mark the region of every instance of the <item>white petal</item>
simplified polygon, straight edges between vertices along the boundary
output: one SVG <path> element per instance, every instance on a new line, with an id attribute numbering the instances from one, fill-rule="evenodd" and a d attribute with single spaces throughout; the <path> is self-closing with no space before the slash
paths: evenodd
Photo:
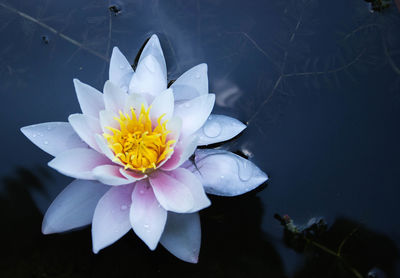
<path id="1" fill-rule="evenodd" d="M 168 176 L 168 172 L 164 172 L 160 170 L 153 173 L 149 178 L 151 186 L 158 201 L 163 207 L 163 208 L 167 210 L 181 213 L 190 211 L 194 206 L 194 199 L 190 190 L 187 185 L 183 184 L 178 180 L 169 175 Z"/>
<path id="2" fill-rule="evenodd" d="M 138 172 L 131 170 L 125 170 L 124 167 L 120 167 L 120 171 L 121 175 L 130 180 L 137 181 L 143 179 L 147 177 L 147 175 L 140 172 Z"/>
<path id="3" fill-rule="evenodd" d="M 197 147 L 198 143 L 198 139 L 197 135 L 192 135 L 188 137 L 178 141 L 178 143 L 174 146 L 174 150 L 170 158 L 161 166 L 160 166 L 162 170 L 170 171 L 177 168 L 190 158 L 190 157 L 195 151 Z"/>
<path id="4" fill-rule="evenodd" d="M 75 132 L 70 124 L 66 122 L 47 122 L 49 123 L 44 123 L 27 126 L 21 128 L 21 132 L 33 143 L 41 149 L 46 152 L 53 156 L 55 156 L 69 149 L 78 148 L 88 148 L 87 144 L 83 142 L 80 138 Z"/>
<path id="5" fill-rule="evenodd" d="M 201 181 L 207 193 L 224 196 L 234 196 L 243 194 L 255 188 L 265 182 L 269 177 L 254 164 L 250 161 L 228 151 L 208 149 L 197 150 L 195 154 L 195 165 L 189 168 Z"/>
<path id="6" fill-rule="evenodd" d="M 162 123 L 163 122 L 167 120 L 170 120 L 172 116 L 174 108 L 174 98 L 173 94 L 172 89 L 168 89 L 156 96 L 154 100 L 151 105 L 150 115 L 150 119 L 151 119 L 153 123 L 157 123 L 157 120 L 160 116 L 165 115 L 162 119 Z"/>
<path id="7" fill-rule="evenodd" d="M 131 114 L 131 109 L 132 107 L 135 112 L 136 116 L 139 117 L 141 110 L 143 104 L 145 110 L 146 109 L 147 111 L 148 105 L 146 100 L 142 95 L 133 93 L 134 94 L 129 94 L 125 104 L 124 112 L 129 114 L 130 116 Z"/>
<path id="8" fill-rule="evenodd" d="M 109 160 L 103 155 L 91 149 L 76 148 L 74 149 L 68 150 L 59 154 L 52 160 L 47 164 L 51 167 L 63 174 L 74 178 L 81 179 L 86 179 L 90 180 L 94 179 L 92 172 L 94 168 L 100 165 L 108 164 Z"/>
<path id="9" fill-rule="evenodd" d="M 80 106 L 83 114 L 84 114 L 98 118 L 99 111 L 104 109 L 103 94 L 96 89 L 76 79 L 73 80 L 75 89 Z"/>
<path id="10" fill-rule="evenodd" d="M 123 164 L 121 163 L 120 163 L 116 160 L 115 162 L 114 159 L 115 156 L 111 150 L 108 146 L 106 140 L 102 135 L 96 134 L 95 137 L 95 139 L 99 148 L 104 155 L 111 161 L 114 163 L 121 165 Z"/>
<path id="11" fill-rule="evenodd" d="M 94 178 L 101 182 L 105 184 L 114 186 L 123 185 L 135 182 L 136 181 L 131 179 L 129 180 L 123 176 L 120 172 L 120 170 L 121 166 L 111 165 L 102 165 L 93 169 L 93 172 Z"/>
<path id="12" fill-rule="evenodd" d="M 129 214 L 131 202 L 131 196 L 133 188 L 133 184 L 123 185 L 125 186 L 112 187 L 99 201 L 94 213 L 92 224 L 92 230 L 93 252 L 96 253 L 102 249 L 110 245 L 119 239 L 128 232 L 131 228 L 129 217 Z"/>
<path id="13" fill-rule="evenodd" d="M 110 127 L 119 129 L 120 127 L 119 123 L 114 118 L 118 116 L 113 112 L 107 110 L 103 110 L 99 112 L 100 118 L 100 125 L 104 133 L 112 134 L 112 132 L 106 127 Z"/>
<path id="14" fill-rule="evenodd" d="M 239 121 L 233 118 L 223 115 L 219 115 L 211 114 L 201 129 L 198 130 L 196 134 L 198 135 L 199 139 L 198 145 L 202 146 L 203 145 L 207 145 L 216 143 L 228 140 L 234 137 L 246 128 L 246 125 Z"/>
<path id="15" fill-rule="evenodd" d="M 206 195 L 202 184 L 198 178 L 194 174 L 188 170 L 183 168 L 179 168 L 172 171 L 166 173 L 175 179 L 188 187 L 193 197 L 194 201 L 194 205 L 192 209 L 187 212 L 196 212 L 210 206 L 211 202 Z"/>
<path id="16" fill-rule="evenodd" d="M 133 75 L 130 84 L 129 89 L 129 93 L 133 93 L 144 94 L 148 102 L 151 103 L 155 96 L 159 94 L 163 91 L 167 89 L 167 78 L 165 73 L 161 68 L 155 57 L 151 55 L 147 55 L 138 65 L 136 71 Z"/>
<path id="17" fill-rule="evenodd" d="M 156 34 L 152 35 L 148 42 L 146 44 L 141 54 L 138 64 L 140 64 L 147 56 L 152 55 L 157 61 L 160 66 L 161 69 L 165 76 L 167 76 L 167 72 L 165 60 L 161 46 L 158 38 Z"/>
<path id="18" fill-rule="evenodd" d="M 75 131 L 80 137 L 84 141 L 92 148 L 100 152 L 100 150 L 96 142 L 95 138 L 95 134 L 103 133 L 98 119 L 88 115 L 82 114 L 71 114 L 68 119 L 71 125 Z"/>
<path id="19" fill-rule="evenodd" d="M 161 237 L 167 218 L 167 212 L 159 203 L 156 198 L 150 185 L 147 180 L 143 180 L 136 183 L 132 196 L 132 203 L 130 211 L 130 219 L 133 230 L 146 244 L 151 250 L 155 249 Z"/>
<path id="20" fill-rule="evenodd" d="M 70 184 L 57 196 L 48 209 L 44 217 L 42 225 L 42 232 L 45 234 L 58 233 L 85 226 L 91 224 L 95 208 L 100 198 L 105 194 L 109 187 L 95 181 L 75 180 Z"/>
<path id="21" fill-rule="evenodd" d="M 207 95 L 203 95 L 199 97 L 183 102 L 178 103 L 180 104 L 175 104 L 174 111 L 174 116 L 178 116 L 182 119 L 183 123 L 182 130 L 181 132 L 183 136 L 187 136 L 192 134 L 202 127 L 205 122 L 209 116 L 213 108 L 215 100 L 215 94 L 209 94 Z"/>
<path id="22" fill-rule="evenodd" d="M 198 213 L 184 214 L 179 214 L 168 212 L 167 222 L 162 236 L 160 241 L 163 246 L 171 253 L 178 258 L 184 261 L 192 263 L 197 263 L 201 244 L 201 232 L 200 219 Z"/>
<path id="23" fill-rule="evenodd" d="M 189 100 L 202 95 L 208 94 L 208 83 L 207 68 L 207 64 L 202 63 L 190 69 L 180 76 L 171 86 L 172 89 L 173 87 L 175 99 L 176 101 Z"/>
<path id="24" fill-rule="evenodd" d="M 128 94 L 111 82 L 107 80 L 104 86 L 104 98 L 105 108 L 107 111 L 111 111 L 118 115 L 121 110 L 123 112 Z"/>
<path id="25" fill-rule="evenodd" d="M 109 80 L 124 91 L 126 92 L 128 89 L 129 84 L 130 80 L 131 79 L 134 72 L 130 64 L 126 58 L 120 51 L 118 47 L 114 47 L 112 53 L 110 62 L 109 75 Z"/>

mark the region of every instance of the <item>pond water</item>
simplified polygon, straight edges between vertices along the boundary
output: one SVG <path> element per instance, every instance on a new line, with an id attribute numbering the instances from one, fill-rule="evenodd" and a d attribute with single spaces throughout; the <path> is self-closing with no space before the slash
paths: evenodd
<path id="1" fill-rule="evenodd" d="M 400 217 L 400 181 L 400 20 L 399 1 L 388 1 L 389 7 L 374 12 L 371 4 L 361 0 L 318 1 L 314 0 L 194 1 L 100 1 L 0 0 L 0 91 L 2 99 L 1 120 L 2 125 L 0 202 L 2 223 L 0 277 L 150 277 L 156 276 L 189 277 L 399 277 Z M 215 113 L 232 116 L 247 124 L 246 131 L 221 147 L 247 157 L 270 176 L 268 182 L 252 192 L 233 198 L 211 197 L 212 206 L 202 211 L 202 246 L 198 265 L 181 262 L 160 246 L 152 253 L 132 232 L 97 255 L 92 254 L 90 228 L 64 234 L 45 236 L 40 233 L 42 215 L 56 195 L 71 181 L 46 165 L 51 157 L 30 143 L 19 131 L 20 127 L 36 123 L 66 120 L 69 114 L 80 112 L 72 81 L 74 77 L 101 90 L 108 75 L 108 65 L 112 47 L 117 45 L 132 63 L 143 44 L 154 32 L 159 36 L 167 63 L 169 80 L 174 80 L 189 68 L 203 62 L 208 63 L 210 91 L 216 94 Z M 290 216 L 301 232 L 293 233 L 287 216 L 281 225 L 275 214 Z M 310 219 L 326 222 L 302 232 Z"/>

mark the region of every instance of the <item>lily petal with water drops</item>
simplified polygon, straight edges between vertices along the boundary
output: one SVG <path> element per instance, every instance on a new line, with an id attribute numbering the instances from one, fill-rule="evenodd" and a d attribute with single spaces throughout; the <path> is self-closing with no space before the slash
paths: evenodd
<path id="1" fill-rule="evenodd" d="M 197 263 L 201 238 L 200 218 L 197 212 L 211 205 L 206 193 L 227 196 L 239 195 L 253 189 L 267 180 L 267 175 L 251 162 L 227 151 L 208 149 L 196 149 L 198 147 L 228 140 L 240 133 L 246 126 L 239 121 L 227 116 L 211 114 L 216 96 L 208 91 L 207 64 L 201 64 L 189 69 L 168 88 L 166 64 L 158 37 L 153 35 L 143 49 L 135 72 L 117 47 L 113 49 L 110 63 L 109 80 L 105 82 L 103 93 L 75 78 L 74 85 L 82 113 L 69 115 L 68 122 L 51 122 L 28 126 L 21 129 L 25 136 L 40 148 L 55 157 L 49 162 L 49 166 L 66 175 L 75 178 L 57 197 L 49 207 L 44 217 L 42 228 L 43 234 L 58 233 L 92 224 L 93 249 L 95 253 L 112 244 L 132 229 L 152 251 L 160 243 L 176 257 L 188 262 Z M 193 162 L 190 158 L 193 154 L 195 158 Z"/>

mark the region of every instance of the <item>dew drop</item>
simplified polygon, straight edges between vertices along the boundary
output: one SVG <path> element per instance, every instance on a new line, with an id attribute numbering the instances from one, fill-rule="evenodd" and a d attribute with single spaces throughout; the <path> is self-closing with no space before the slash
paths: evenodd
<path id="1" fill-rule="evenodd" d="M 211 138 L 214 138 L 220 135 L 222 131 L 222 127 L 221 126 L 218 122 L 212 121 L 210 122 L 206 122 L 206 123 L 203 128 L 203 131 L 205 135 Z"/>
<path id="2" fill-rule="evenodd" d="M 121 70 L 125 69 L 125 66 L 124 65 L 120 65 L 119 67 Z"/>
<path id="3" fill-rule="evenodd" d="M 43 142 L 45 145 L 48 145 L 49 142 L 47 140 Z"/>
<path id="4" fill-rule="evenodd" d="M 222 175 L 221 174 L 220 178 L 223 179 L 226 177 Z"/>
<path id="5" fill-rule="evenodd" d="M 122 210 L 120 211 L 124 211 L 127 210 L 128 206 L 127 208 L 127 205 L 121 205 L 120 209 Z"/>
<path id="6" fill-rule="evenodd" d="M 49 125 L 47 128 L 48 132 L 49 131 L 52 129 Z"/>
<path id="7" fill-rule="evenodd" d="M 139 192 L 140 194 L 144 194 L 144 190 L 140 190 Z"/>
<path id="8" fill-rule="evenodd" d="M 38 136 L 35 134 L 32 135 L 33 139 L 34 138 Z"/>
<path id="9" fill-rule="evenodd" d="M 42 133 L 38 133 L 38 134 L 41 138 L 43 135 Z"/>
<path id="10" fill-rule="evenodd" d="M 198 79 L 200 78 L 200 74 L 198 73 L 194 76 Z"/>
<path id="11" fill-rule="evenodd" d="M 244 182 L 250 180 L 253 174 L 253 168 L 248 160 L 244 160 L 243 162 L 238 162 L 238 167 L 239 171 L 238 176 L 239 174 L 239 179 Z"/>
<path id="12" fill-rule="evenodd" d="M 184 105 L 185 108 L 190 108 L 191 104 L 190 106 L 190 103 L 186 102 Z"/>

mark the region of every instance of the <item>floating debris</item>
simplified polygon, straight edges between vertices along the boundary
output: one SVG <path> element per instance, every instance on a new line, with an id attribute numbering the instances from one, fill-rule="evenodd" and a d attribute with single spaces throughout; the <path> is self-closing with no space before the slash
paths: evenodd
<path id="1" fill-rule="evenodd" d="M 114 14 L 114 16 L 116 16 L 120 14 L 122 9 L 117 5 L 110 5 L 112 6 L 108 6 L 110 7 L 108 8 L 110 12 Z"/>
<path id="2" fill-rule="evenodd" d="M 44 35 L 43 34 L 41 38 L 43 43 L 45 44 L 49 44 L 50 42 L 50 38 L 48 36 Z"/>

